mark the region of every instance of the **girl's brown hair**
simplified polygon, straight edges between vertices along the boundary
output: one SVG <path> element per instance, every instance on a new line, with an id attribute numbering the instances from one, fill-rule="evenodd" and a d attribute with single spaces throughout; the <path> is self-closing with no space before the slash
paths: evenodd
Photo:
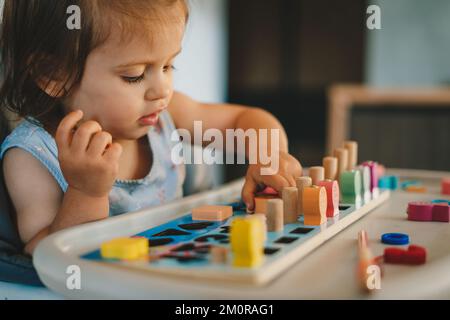
<path id="1" fill-rule="evenodd" d="M 64 116 L 61 101 L 73 87 L 80 83 L 89 53 L 107 40 L 110 34 L 112 24 L 118 27 L 124 40 L 138 31 L 149 32 L 152 26 L 156 26 L 155 22 L 167 22 L 169 18 L 165 9 L 178 4 L 183 13 L 182 18 L 185 24 L 189 15 L 186 0 L 5 0 L 2 23 L 0 31 L 0 54 L 2 74 L 2 81 L 0 91 L 0 106 L 9 109 L 20 117 L 35 118 L 38 124 L 51 128 Z M 81 25 L 79 29 L 70 30 L 67 26 L 67 20 L 70 16 L 67 12 L 68 7 L 77 5 L 81 13 Z M 51 80 L 58 80 L 65 84 L 50 96 L 44 90 Z"/>

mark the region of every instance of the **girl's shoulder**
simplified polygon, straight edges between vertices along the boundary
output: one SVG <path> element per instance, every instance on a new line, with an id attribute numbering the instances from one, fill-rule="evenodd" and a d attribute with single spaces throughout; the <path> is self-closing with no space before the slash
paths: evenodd
<path id="1" fill-rule="evenodd" d="M 33 122 L 32 120 L 24 119 L 19 124 L 5 139 L 1 145 L 0 152 L 0 159 L 2 159 L 8 150 L 15 147 L 19 147 L 28 151 L 32 153 L 42 151 L 44 148 L 53 151 L 56 147 L 56 143 L 52 136 L 41 126 L 38 124 Z"/>
<path id="2" fill-rule="evenodd" d="M 54 139 L 43 127 L 31 120 L 23 120 L 6 138 L 3 142 L 0 149 L 0 160 L 4 158 L 6 153 L 13 148 L 18 148 L 25 151 L 30 154 L 42 164 L 54 177 L 63 191 L 67 190 L 67 183 L 64 178 L 59 165 L 57 145 Z"/>

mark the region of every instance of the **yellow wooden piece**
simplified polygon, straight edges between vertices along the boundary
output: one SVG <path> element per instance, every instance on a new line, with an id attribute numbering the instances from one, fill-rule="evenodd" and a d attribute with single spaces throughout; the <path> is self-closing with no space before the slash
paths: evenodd
<path id="1" fill-rule="evenodd" d="M 261 219 L 256 219 L 236 218 L 231 225 L 231 245 L 233 256 L 233 266 L 240 267 L 255 267 L 261 264 L 263 260 L 264 230 Z"/>
<path id="2" fill-rule="evenodd" d="M 134 237 L 132 238 L 117 238 L 104 243 L 101 246 L 101 256 L 104 258 L 110 259 L 133 260 L 142 258 L 149 254 L 149 243 L 147 238 L 141 237 Z"/>

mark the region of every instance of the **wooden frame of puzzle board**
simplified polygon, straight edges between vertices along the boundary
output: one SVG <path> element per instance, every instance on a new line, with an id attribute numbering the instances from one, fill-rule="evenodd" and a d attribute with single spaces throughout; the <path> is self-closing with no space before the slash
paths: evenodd
<path id="1" fill-rule="evenodd" d="M 320 230 L 300 245 L 294 247 L 278 259 L 272 259 L 270 264 L 264 264 L 258 268 L 236 268 L 229 266 L 225 269 L 173 270 L 153 270 L 149 268 L 137 268 L 133 266 L 86 260 L 79 257 L 99 248 L 101 243 L 116 237 L 132 236 L 159 225 L 163 224 L 187 214 L 190 209 L 203 204 L 222 203 L 232 202 L 239 198 L 244 180 L 240 179 L 216 190 L 187 197 L 167 205 L 145 210 L 75 227 L 52 235 L 43 240 L 38 246 L 34 254 L 34 264 L 42 281 L 50 288 L 65 295 L 81 298 L 112 297 L 118 297 L 112 293 L 120 289 L 122 296 L 127 296 L 127 290 L 145 290 L 148 294 L 157 292 L 158 281 L 178 281 L 183 280 L 190 281 L 193 285 L 207 282 L 213 285 L 247 284 L 256 285 L 266 284 L 313 250 L 381 204 L 389 198 L 389 191 L 382 191 L 379 197 L 346 215 L 338 219 L 328 219 L 326 225 L 319 226 Z M 80 268 L 82 279 L 82 290 L 67 290 L 66 283 L 68 277 L 67 268 L 74 265 Z M 149 288 L 148 283 L 153 283 Z"/>

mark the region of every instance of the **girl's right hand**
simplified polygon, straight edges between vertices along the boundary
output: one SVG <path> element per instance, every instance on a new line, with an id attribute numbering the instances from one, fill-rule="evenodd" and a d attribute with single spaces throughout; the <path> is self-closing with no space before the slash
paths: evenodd
<path id="1" fill-rule="evenodd" d="M 70 113 L 63 118 L 58 127 L 55 138 L 58 149 L 58 157 L 63 174 L 69 186 L 91 197 L 104 197 L 108 195 L 118 174 L 119 168 L 119 159 L 122 152 L 122 145 L 112 142 L 112 136 L 107 132 L 103 131 L 99 123 L 91 120 L 83 123 L 76 129 L 76 125 L 83 118 L 83 112 L 79 110 Z"/>

